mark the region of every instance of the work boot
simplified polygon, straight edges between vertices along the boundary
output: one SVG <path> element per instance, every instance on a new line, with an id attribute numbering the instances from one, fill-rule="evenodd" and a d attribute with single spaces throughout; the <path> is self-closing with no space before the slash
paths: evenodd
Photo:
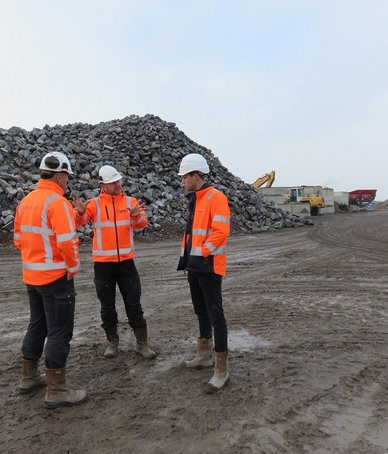
<path id="1" fill-rule="evenodd" d="M 119 337 L 117 329 L 117 328 L 116 324 L 115 326 L 104 328 L 106 336 L 108 341 L 108 345 L 103 355 L 107 358 L 113 358 L 117 356 L 118 354 Z"/>
<path id="2" fill-rule="evenodd" d="M 227 383 L 229 379 L 227 356 L 228 352 L 227 351 L 223 352 L 217 352 L 213 351 L 215 364 L 214 369 L 214 373 L 210 381 L 206 384 L 205 391 L 208 395 L 214 393 L 224 387 Z"/>
<path id="3" fill-rule="evenodd" d="M 67 388 L 65 384 L 65 376 L 66 368 L 56 368 L 54 369 L 46 369 L 47 390 L 45 400 L 46 407 L 51 408 L 56 408 L 60 406 L 71 406 L 80 404 L 86 401 L 87 395 L 85 390 L 75 390 Z"/>
<path id="4" fill-rule="evenodd" d="M 192 369 L 201 369 L 211 367 L 213 366 L 212 351 L 212 339 L 198 338 L 197 341 L 197 352 L 195 357 L 191 360 L 185 362 L 185 367 Z"/>
<path id="5" fill-rule="evenodd" d="M 38 361 L 26 359 L 22 358 L 21 369 L 21 376 L 19 384 L 18 383 L 17 388 L 20 394 L 26 394 L 37 388 L 41 387 L 46 386 L 46 382 L 45 377 L 39 374 L 38 367 Z"/>
<path id="6" fill-rule="evenodd" d="M 138 328 L 134 328 L 134 332 L 137 342 L 137 344 L 136 353 L 142 356 L 143 358 L 148 359 L 153 359 L 157 356 L 156 352 L 151 349 L 148 344 L 147 339 L 147 327 L 142 327 Z"/>

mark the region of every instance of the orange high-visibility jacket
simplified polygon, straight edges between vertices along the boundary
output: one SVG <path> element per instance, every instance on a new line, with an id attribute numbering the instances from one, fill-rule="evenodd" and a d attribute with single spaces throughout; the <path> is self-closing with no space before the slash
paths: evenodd
<path id="1" fill-rule="evenodd" d="M 102 191 L 99 196 L 89 200 L 85 211 L 82 215 L 76 214 L 76 225 L 83 225 L 91 220 L 94 231 L 93 244 L 93 262 L 118 262 L 134 258 L 135 254 L 133 235 L 134 231 L 140 231 L 148 225 L 146 214 L 144 210 L 136 217 L 131 216 L 130 209 L 136 205 L 137 199 L 133 197 L 127 196 L 123 193 L 116 195 L 111 195 Z"/>
<path id="2" fill-rule="evenodd" d="M 190 251 L 186 251 L 188 255 L 185 270 L 208 273 L 214 273 L 223 276 L 226 274 L 226 264 L 227 260 L 225 251 L 230 230 L 230 213 L 227 196 L 210 185 L 193 193 L 195 200 L 194 215 L 191 233 L 186 233 L 183 239 L 181 249 L 181 257 L 183 257 L 188 246 L 191 239 L 191 247 Z"/>
<path id="3" fill-rule="evenodd" d="M 79 259 L 78 240 L 72 206 L 68 200 L 63 197 L 64 192 L 62 188 L 52 181 L 41 179 L 38 183 L 37 188 L 28 194 L 17 206 L 14 224 L 14 243 L 21 252 L 23 265 L 23 279 L 26 284 L 35 285 L 43 285 L 48 284 L 60 278 L 69 272 L 76 275 L 80 265 Z"/>

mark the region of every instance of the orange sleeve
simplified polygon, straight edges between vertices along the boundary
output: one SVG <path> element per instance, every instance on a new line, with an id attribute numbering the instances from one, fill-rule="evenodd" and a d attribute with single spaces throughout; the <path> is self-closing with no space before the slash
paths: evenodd
<path id="1" fill-rule="evenodd" d="M 138 230 L 144 229 L 144 228 L 148 226 L 148 221 L 146 213 L 144 209 L 143 208 L 138 216 L 131 216 L 132 223 L 133 229 Z M 135 197 L 131 197 L 131 208 L 136 205 L 138 201 Z"/>
<path id="2" fill-rule="evenodd" d="M 19 213 L 20 203 L 19 203 L 16 209 L 14 223 L 14 234 L 13 238 L 15 246 L 20 250 L 21 250 L 21 246 L 20 227 L 20 220 Z"/>
<path id="3" fill-rule="evenodd" d="M 77 234 L 73 210 L 69 201 L 62 197 L 61 197 L 54 200 L 51 204 L 48 211 L 48 223 L 56 237 L 56 244 L 62 257 L 66 264 L 66 268 L 68 272 L 75 274 L 78 272 L 80 264 L 79 251 L 78 246 L 79 242 Z"/>
<path id="4" fill-rule="evenodd" d="M 202 252 L 204 257 L 208 257 L 212 251 L 205 244 L 210 244 L 213 250 L 217 248 L 225 243 L 230 233 L 230 212 L 227 197 L 220 192 L 212 197 L 210 211 L 211 219 L 211 228 L 212 232 L 206 239 L 202 247 Z"/>
<path id="5" fill-rule="evenodd" d="M 92 221 L 93 223 L 95 216 L 95 201 L 96 200 L 92 199 L 87 202 L 86 211 L 81 215 L 78 213 L 76 209 L 73 209 L 75 220 L 76 226 L 82 226 L 86 224 L 87 222 Z"/>

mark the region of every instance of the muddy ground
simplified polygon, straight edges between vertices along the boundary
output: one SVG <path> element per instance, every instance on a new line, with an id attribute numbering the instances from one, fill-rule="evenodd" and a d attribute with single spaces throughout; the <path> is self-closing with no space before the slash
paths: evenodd
<path id="1" fill-rule="evenodd" d="M 44 389 L 20 397 L 15 390 L 18 379 L 21 340 L 28 321 L 28 306 L 24 287 L 21 281 L 19 256 L 11 247 L 0 250 L 1 265 L 0 326 L 1 349 L 0 374 L 1 409 L 0 452 L 9 453 L 331 453 L 387 453 L 388 444 L 388 210 L 362 213 L 326 215 L 314 219 L 314 226 L 263 234 L 232 237 L 229 249 L 229 273 L 224 282 L 224 304 L 229 327 L 231 381 L 225 390 L 213 396 L 206 395 L 203 388 L 212 372 L 187 370 L 180 365 L 194 350 L 197 331 L 185 276 L 175 271 L 180 241 L 149 243 L 139 240 L 137 264 L 142 278 L 144 309 L 147 317 L 152 345 L 159 351 L 158 359 L 148 362 L 138 358 L 134 352 L 134 338 L 125 322 L 123 306 L 119 299 L 121 340 L 119 357 L 109 360 L 103 358 L 104 339 L 99 320 L 99 305 L 95 298 L 89 249 L 82 251 L 83 267 L 76 280 L 78 294 L 74 337 L 68 363 L 68 381 L 75 386 L 85 386 L 89 394 L 89 402 L 79 407 L 48 410 L 43 405 Z"/>

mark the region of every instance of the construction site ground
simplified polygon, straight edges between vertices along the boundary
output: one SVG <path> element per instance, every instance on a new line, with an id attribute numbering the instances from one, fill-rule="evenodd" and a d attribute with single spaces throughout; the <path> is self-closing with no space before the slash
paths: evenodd
<path id="1" fill-rule="evenodd" d="M 103 354 L 105 344 L 93 282 L 90 246 L 82 247 L 82 270 L 76 278 L 77 300 L 74 336 L 68 362 L 68 383 L 74 387 L 86 387 L 90 398 L 81 406 L 47 410 L 44 405 L 44 388 L 23 397 L 14 389 L 18 381 L 21 342 L 28 322 L 29 312 L 18 253 L 10 246 L 1 249 L 0 337 L 1 341 L 0 379 L 1 407 L 0 453 L 277 453 L 348 453 L 383 454 L 388 449 L 388 211 L 381 211 L 325 215 L 314 218 L 314 226 L 265 233 L 233 236 L 230 240 L 228 274 L 223 283 L 225 312 L 228 321 L 230 348 L 230 383 L 222 392 L 209 396 L 204 393 L 204 385 L 212 375 L 210 370 L 191 371 L 181 365 L 195 350 L 197 326 L 184 273 L 175 271 L 180 248 L 178 240 L 151 242 L 138 238 L 136 262 L 142 279 L 143 305 L 148 322 L 151 344 L 159 353 L 157 360 L 147 361 L 137 357 L 132 333 L 125 321 L 122 299 L 118 298 L 120 318 L 120 352 L 116 359 L 104 359 Z"/>

